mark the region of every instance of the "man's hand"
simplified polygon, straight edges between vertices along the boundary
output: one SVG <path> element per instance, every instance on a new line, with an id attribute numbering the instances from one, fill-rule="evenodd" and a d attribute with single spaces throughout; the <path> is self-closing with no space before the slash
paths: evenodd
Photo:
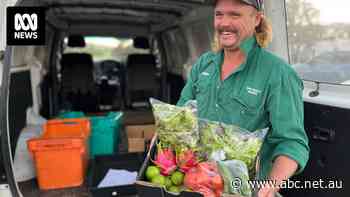
<path id="1" fill-rule="evenodd" d="M 272 170 L 270 174 L 269 179 L 274 181 L 275 185 L 265 185 L 265 187 L 259 189 L 258 194 L 257 192 L 257 197 L 275 197 L 277 191 L 278 192 L 279 191 L 279 187 L 278 187 L 282 182 L 283 181 L 288 179 L 294 174 L 298 167 L 298 164 L 293 160 L 286 156 L 282 155 L 280 155 L 275 159 Z"/>
<path id="2" fill-rule="evenodd" d="M 266 185 L 266 186 L 260 189 L 257 194 L 257 197 L 275 197 L 275 195 L 278 190 L 277 188 L 276 190 L 276 188 L 269 185 Z"/>

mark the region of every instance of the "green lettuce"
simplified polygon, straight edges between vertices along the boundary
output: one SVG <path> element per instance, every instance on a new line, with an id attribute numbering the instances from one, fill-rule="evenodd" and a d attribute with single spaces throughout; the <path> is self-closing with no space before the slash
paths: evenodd
<path id="1" fill-rule="evenodd" d="M 255 170 L 255 161 L 259 151 L 262 145 L 266 130 L 260 130 L 253 132 L 248 131 L 233 125 L 228 125 L 221 123 L 212 121 L 204 120 L 200 120 L 199 124 L 200 136 L 200 142 L 204 151 L 207 153 L 209 158 L 214 153 L 222 150 L 225 154 L 225 159 L 232 160 L 240 160 L 244 162 L 247 166 L 250 171 Z"/>
<path id="2" fill-rule="evenodd" d="M 156 130 L 158 134 L 160 140 L 165 147 L 170 146 L 177 150 L 189 149 L 196 149 L 198 146 L 199 137 L 198 132 L 198 120 L 194 108 L 189 106 L 180 107 L 178 106 L 172 105 L 153 99 L 151 99 L 152 108 L 155 119 Z"/>

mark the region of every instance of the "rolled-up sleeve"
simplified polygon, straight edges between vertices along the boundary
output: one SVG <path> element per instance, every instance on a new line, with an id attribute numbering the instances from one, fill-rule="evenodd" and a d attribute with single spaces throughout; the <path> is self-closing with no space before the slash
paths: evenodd
<path id="1" fill-rule="evenodd" d="M 303 89 L 303 83 L 294 71 L 287 65 L 276 72 L 275 78 L 273 84 L 272 82 L 270 88 L 270 93 L 268 97 L 267 104 L 271 126 L 271 132 L 267 139 L 270 143 L 275 144 L 272 155 L 272 160 L 281 155 L 289 157 L 298 163 L 298 169 L 296 174 L 302 172 L 306 165 L 309 157 L 309 152 L 308 139 L 304 129 L 304 114 L 302 93 Z"/>

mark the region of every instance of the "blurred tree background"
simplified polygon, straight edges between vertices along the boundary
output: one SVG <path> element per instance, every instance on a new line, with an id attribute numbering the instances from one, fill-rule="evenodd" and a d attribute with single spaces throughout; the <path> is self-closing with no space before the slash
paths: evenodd
<path id="1" fill-rule="evenodd" d="M 350 24 L 340 23 L 320 24 L 320 10 L 314 7 L 312 3 L 308 0 L 286 0 L 287 11 L 287 22 L 288 30 L 289 48 L 291 56 L 291 63 L 304 63 L 308 61 L 313 57 L 317 55 L 317 51 L 323 46 L 319 43 L 323 42 L 325 48 L 329 46 L 336 40 L 350 40 Z"/>
<path id="2" fill-rule="evenodd" d="M 305 0 L 287 0 L 287 18 L 288 18 L 287 22 L 288 30 L 289 48 L 291 56 L 291 62 L 293 63 L 300 62 L 304 62 L 306 57 L 303 54 L 311 53 L 308 50 L 312 49 L 312 46 L 322 37 L 321 34 L 322 34 L 320 25 L 318 23 L 320 12 L 309 3 Z"/>

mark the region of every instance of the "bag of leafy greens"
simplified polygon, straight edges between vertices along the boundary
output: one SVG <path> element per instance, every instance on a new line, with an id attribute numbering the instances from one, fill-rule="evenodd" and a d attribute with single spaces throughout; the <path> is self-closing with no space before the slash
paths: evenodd
<path id="1" fill-rule="evenodd" d="M 234 125 L 228 125 L 223 123 L 212 121 L 200 119 L 199 124 L 200 141 L 202 152 L 206 152 L 209 160 L 221 161 L 226 160 L 241 160 L 246 164 L 251 175 L 253 175 L 255 171 L 255 163 L 256 159 L 261 147 L 265 136 L 267 132 L 267 129 L 258 130 L 253 132 L 250 132 L 242 128 L 238 127 Z"/>
<path id="2" fill-rule="evenodd" d="M 150 101 L 152 108 L 155 120 L 156 131 L 161 142 L 163 146 L 176 148 L 178 152 L 178 150 L 190 149 L 195 150 L 198 146 L 199 137 L 198 132 L 198 121 L 196 113 L 196 101 L 191 101 L 187 102 L 185 106 L 181 107 L 165 103 L 161 101 L 151 98 Z"/>

